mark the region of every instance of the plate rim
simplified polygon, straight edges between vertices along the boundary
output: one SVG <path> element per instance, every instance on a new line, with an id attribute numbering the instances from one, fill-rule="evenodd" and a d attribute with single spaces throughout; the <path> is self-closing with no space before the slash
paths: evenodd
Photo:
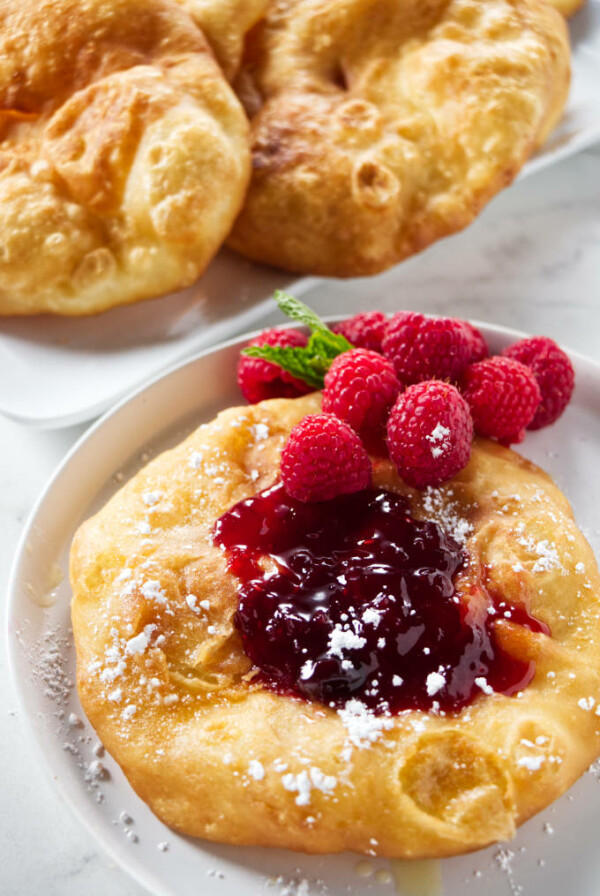
<path id="1" fill-rule="evenodd" d="M 29 428 L 43 430 L 57 430 L 92 421 L 96 422 L 100 417 L 104 417 L 129 397 L 133 397 L 137 392 L 153 382 L 156 378 L 167 374 L 174 368 L 194 359 L 204 353 L 220 346 L 226 341 L 236 340 L 239 334 L 245 334 L 247 327 L 252 326 L 268 315 L 273 291 L 239 313 L 209 326 L 209 338 L 213 331 L 216 335 L 216 341 L 202 345 L 205 330 L 199 330 L 197 336 L 200 341 L 200 345 L 183 349 L 180 355 L 157 365 L 152 371 L 143 373 L 123 389 L 113 393 L 92 404 L 80 404 L 76 409 L 63 413 L 40 417 L 25 412 L 20 413 L 6 406 L 0 397 L 0 414 L 10 421 Z M 304 295 L 321 283 L 323 279 L 310 275 L 299 276 L 281 271 L 281 285 L 274 288 L 282 288 L 299 296 Z M 166 298 L 167 294 L 134 303 L 139 306 L 157 299 Z M 196 283 L 201 284 L 203 274 Z"/>
<path id="2" fill-rule="evenodd" d="M 517 181 L 535 175 L 553 165 L 584 152 L 600 143 L 600 120 L 577 135 L 573 139 L 551 151 L 530 157 L 517 176 Z"/>
<path id="3" fill-rule="evenodd" d="M 93 441 L 108 422 L 119 415 L 169 377 L 175 377 L 183 369 L 196 363 L 203 358 L 245 343 L 262 331 L 258 329 L 240 335 L 200 351 L 156 373 L 153 377 L 125 396 L 95 421 L 79 436 L 49 477 L 27 517 L 18 540 L 8 576 L 6 608 L 4 614 L 4 636 L 9 676 L 20 710 L 21 727 L 54 791 L 92 837 L 94 843 L 126 874 L 156 896 L 175 896 L 175 891 L 164 886 L 150 871 L 146 872 L 142 859 L 121 849 L 105 832 L 105 825 L 94 821 L 82 808 L 76 792 L 70 792 L 55 774 L 49 757 L 45 752 L 25 698 L 24 685 L 18 673 L 20 645 L 12 629 L 12 619 L 22 598 L 19 570 L 26 554 L 26 547 L 35 522 L 45 503 L 74 458 L 86 444 Z M 525 331 L 468 318 L 469 322 L 480 329 L 486 338 L 491 335 L 517 340 L 529 337 Z M 600 361 L 568 348 L 561 346 L 577 366 L 589 367 L 600 384 Z M 323 319 L 329 324 L 345 320 L 344 316 L 323 315 Z M 293 327 L 294 323 L 284 323 L 281 327 Z M 136 451 L 144 446 L 137 446 Z"/>

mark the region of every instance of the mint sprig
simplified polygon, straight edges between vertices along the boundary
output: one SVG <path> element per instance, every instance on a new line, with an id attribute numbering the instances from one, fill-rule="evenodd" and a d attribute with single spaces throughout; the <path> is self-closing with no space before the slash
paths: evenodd
<path id="1" fill-rule="evenodd" d="M 283 290 L 277 290 L 274 295 L 275 300 L 281 310 L 293 320 L 307 327 L 312 331 L 306 347 L 250 346 L 243 350 L 244 355 L 265 360 L 278 365 L 296 378 L 301 380 L 314 389 L 323 389 L 324 378 L 334 358 L 354 347 L 340 334 L 333 333 L 314 311 L 302 302 Z"/>

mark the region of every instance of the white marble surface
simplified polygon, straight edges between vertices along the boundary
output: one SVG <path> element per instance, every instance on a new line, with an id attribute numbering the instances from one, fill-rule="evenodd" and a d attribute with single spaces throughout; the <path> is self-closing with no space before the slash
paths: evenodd
<path id="1" fill-rule="evenodd" d="M 551 335 L 565 345 L 600 360 L 600 146 L 519 183 L 496 199 L 469 230 L 441 243 L 392 272 L 367 281 L 330 282 L 310 299 L 322 313 L 342 314 L 364 308 L 366 301 L 385 310 L 412 308 L 446 314 L 450 313 Z M 40 770 L 23 728 L 3 651 L 0 655 L 0 869 L 0 892 L 6 896 L 96 896 L 139 896 L 143 891 L 99 852 L 89 834 L 78 825 Z M 52 433 L 27 430 L 0 418 L 0 555 L 5 582 L 22 525 L 46 479 L 85 426 Z"/>

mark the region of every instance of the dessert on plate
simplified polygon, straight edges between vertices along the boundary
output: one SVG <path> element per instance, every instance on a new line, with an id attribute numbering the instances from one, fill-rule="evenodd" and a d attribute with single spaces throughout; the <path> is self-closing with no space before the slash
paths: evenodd
<path id="1" fill-rule="evenodd" d="M 329 332 L 308 309 L 292 304 L 314 332 L 267 331 L 239 362 L 239 384 L 254 403 L 226 410 L 146 466 L 77 532 L 71 552 L 72 611 L 79 695 L 89 719 L 139 795 L 165 823 L 185 833 L 222 842 L 276 846 L 311 852 L 357 851 L 381 856 L 451 856 L 511 837 L 518 825 L 564 792 L 600 752 L 599 572 L 565 497 L 547 474 L 505 445 L 561 416 L 573 390 L 573 371 L 567 356 L 548 338 L 526 339 L 491 359 L 481 334 L 465 323 L 401 312 L 389 320 L 373 311 Z M 322 378 L 323 391 L 308 391 Z"/>
<path id="2" fill-rule="evenodd" d="M 413 0 L 342 0 L 286 0 L 269 4 L 266 16 L 252 32 L 235 85 L 251 120 L 253 174 L 246 200 L 228 244 L 250 258 L 297 272 L 339 276 L 366 275 L 383 270 L 466 226 L 498 191 L 509 184 L 561 117 L 569 86 L 569 46 L 565 20 L 544 0 L 438 0 L 426 4 Z"/>
<path id="3" fill-rule="evenodd" d="M 29 314 L 47 312 L 70 315 L 89 314 L 190 285 L 207 266 L 228 233 L 243 201 L 250 173 L 247 119 L 197 23 L 205 17 L 206 3 L 178 3 L 173 0 L 123 0 L 117 4 L 92 0 L 1 0 L 0 5 L 0 48 L 4 62 L 0 74 L 0 225 L 2 236 L 0 263 L 0 314 Z M 254 21 L 245 14 L 232 21 L 228 32 L 207 16 L 228 71 L 232 73 L 241 29 Z M 236 4 L 215 1 L 216 10 Z M 256 13 L 257 1 L 247 7 Z"/>

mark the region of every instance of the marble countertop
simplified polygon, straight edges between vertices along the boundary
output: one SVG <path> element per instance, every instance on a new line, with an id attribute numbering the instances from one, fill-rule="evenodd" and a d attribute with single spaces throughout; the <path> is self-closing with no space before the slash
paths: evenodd
<path id="1" fill-rule="evenodd" d="M 412 308 L 442 314 L 453 314 L 552 336 L 566 346 L 600 360 L 600 146 L 519 182 L 495 199 L 469 229 L 442 242 L 393 271 L 367 281 L 326 282 L 307 298 L 321 313 L 344 314 L 362 309 L 367 303 L 385 310 Z M 144 891 L 99 851 L 88 832 L 83 830 L 59 798 L 39 767 L 21 720 L 6 661 L 4 650 L 0 655 L 0 766 L 2 770 L 0 828 L 1 892 L 7 896 L 96 896 L 140 896 Z M 0 473 L 0 557 L 6 579 L 21 528 L 44 483 L 76 439 L 86 430 L 84 425 L 50 433 L 25 429 L 0 417 L 0 440 L 3 464 Z"/>

